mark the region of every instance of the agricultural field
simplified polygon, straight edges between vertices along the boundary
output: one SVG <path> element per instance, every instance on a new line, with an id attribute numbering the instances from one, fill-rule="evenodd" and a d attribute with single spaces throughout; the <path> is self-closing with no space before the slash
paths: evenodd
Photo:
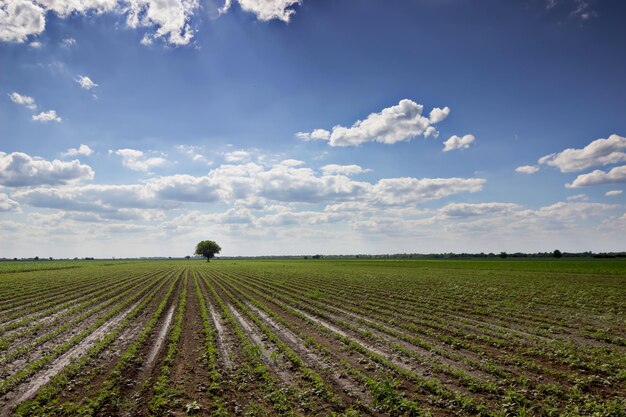
<path id="1" fill-rule="evenodd" d="M 284 416 L 626 416 L 626 261 L 617 259 L 587 260 L 497 260 L 384 261 L 364 260 L 179 261 L 9 262 L 0 265 L 0 416 L 182 416 L 187 415 Z"/>

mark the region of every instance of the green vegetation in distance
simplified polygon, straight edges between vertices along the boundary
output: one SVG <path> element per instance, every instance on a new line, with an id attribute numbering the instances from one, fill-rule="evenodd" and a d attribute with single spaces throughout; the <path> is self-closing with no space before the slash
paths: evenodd
<path id="1" fill-rule="evenodd" d="M 201 241 L 196 245 L 195 254 L 203 256 L 207 259 L 207 263 L 208 261 L 221 251 L 221 247 L 214 241 L 210 240 Z"/>

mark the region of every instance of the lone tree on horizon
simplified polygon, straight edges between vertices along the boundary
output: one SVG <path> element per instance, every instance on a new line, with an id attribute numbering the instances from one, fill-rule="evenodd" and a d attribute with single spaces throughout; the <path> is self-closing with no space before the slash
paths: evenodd
<path id="1" fill-rule="evenodd" d="M 196 245 L 195 254 L 203 256 L 207 258 L 207 262 L 217 254 L 221 251 L 221 247 L 215 242 L 211 240 L 205 240 L 200 242 Z"/>

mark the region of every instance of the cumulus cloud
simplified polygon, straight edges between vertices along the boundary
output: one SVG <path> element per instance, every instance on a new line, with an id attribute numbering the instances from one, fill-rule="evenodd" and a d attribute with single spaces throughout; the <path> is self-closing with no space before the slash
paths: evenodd
<path id="1" fill-rule="evenodd" d="M 79 156 L 77 155 L 89 156 L 95 152 L 88 146 L 83 144 L 79 144 L 81 145 L 77 148 L 69 148 L 65 153 L 64 151 L 63 156 Z"/>
<path id="2" fill-rule="evenodd" d="M 358 200 L 377 205 L 414 204 L 465 192 L 476 192 L 481 190 L 485 180 L 456 178 L 442 179 L 391 178 L 378 180 L 375 184 L 359 181 L 355 181 L 344 175 L 329 174 L 317 175 L 314 170 L 298 165 L 281 163 L 268 167 L 253 163 L 241 165 L 224 165 L 210 172 L 206 179 L 220 189 L 219 194 L 224 202 L 231 202 L 259 198 L 271 201 L 290 203 L 296 202 L 303 203 L 337 202 Z"/>
<path id="3" fill-rule="evenodd" d="M 99 85 L 95 83 L 87 76 L 78 76 L 75 80 L 80 86 L 82 88 L 86 90 L 91 90 Z"/>
<path id="4" fill-rule="evenodd" d="M 94 213 L 98 215 L 105 215 L 109 218 L 127 213 L 129 209 L 170 209 L 180 207 L 179 203 L 159 198 L 158 193 L 158 186 L 147 184 L 121 184 L 111 185 L 91 184 L 93 185 L 75 186 L 56 188 L 47 188 L 41 187 L 15 192 L 13 198 L 32 207 L 56 209 L 70 211 Z"/>
<path id="5" fill-rule="evenodd" d="M 493 202 L 488 202 L 484 203 L 451 203 L 439 209 L 438 212 L 439 216 L 443 218 L 469 218 L 488 215 L 505 215 L 521 208 L 518 204 Z"/>
<path id="6" fill-rule="evenodd" d="M 210 165 L 212 162 L 207 159 L 204 155 L 200 153 L 200 150 L 196 146 L 190 145 L 177 145 L 176 148 L 179 152 L 188 156 L 192 161 L 205 163 Z"/>
<path id="7" fill-rule="evenodd" d="M 55 209 L 74 212 L 91 213 L 103 218 L 121 220 L 131 220 L 138 219 L 142 211 L 149 210 L 167 210 L 177 208 L 184 202 L 217 202 L 219 198 L 216 187 L 207 181 L 206 177 L 195 177 L 184 175 L 156 178 L 141 184 L 95 184 L 79 186 L 68 186 L 60 188 L 45 188 L 41 187 L 17 192 L 12 196 L 24 204 L 34 207 Z M 153 213 L 149 211 L 145 214 Z"/>
<path id="8" fill-rule="evenodd" d="M 373 187 L 370 199 L 377 204 L 390 205 L 418 204 L 422 202 L 444 198 L 456 194 L 468 192 L 473 193 L 481 191 L 486 180 L 478 178 L 424 178 L 420 179 L 407 177 L 402 178 L 392 178 L 379 180 Z"/>
<path id="9" fill-rule="evenodd" d="M 541 208 L 535 211 L 529 211 L 530 214 L 545 218 L 550 218 L 554 220 L 571 221 L 576 221 L 582 219 L 587 219 L 593 217 L 601 217 L 609 210 L 617 209 L 620 206 L 599 203 L 579 202 L 560 202 Z"/>
<path id="10" fill-rule="evenodd" d="M 267 167 L 254 163 L 249 163 L 240 165 L 223 165 L 209 173 L 208 178 L 216 184 L 220 184 L 223 197 L 229 201 L 257 198 L 285 202 L 306 202 L 311 203 L 346 198 L 353 198 L 366 188 L 369 184 L 355 182 L 344 176 L 317 176 L 313 170 L 293 163 L 280 163 Z"/>
<path id="11" fill-rule="evenodd" d="M 210 213 L 193 210 L 176 217 L 164 225 L 166 228 L 177 229 L 181 227 L 189 227 L 194 228 L 201 224 L 219 224 L 223 225 L 234 224 L 249 224 L 254 221 L 254 217 L 249 209 L 231 208 L 223 212 L 210 212 Z"/>
<path id="12" fill-rule="evenodd" d="M 16 92 L 11 92 L 9 96 L 12 102 L 23 106 L 31 110 L 36 110 L 37 106 L 33 97 L 22 95 Z"/>
<path id="13" fill-rule="evenodd" d="M 626 138 L 613 134 L 606 139 L 602 138 L 594 141 L 581 149 L 570 148 L 558 153 L 547 155 L 539 159 L 538 163 L 556 167 L 562 172 L 574 172 L 584 170 L 596 166 L 602 166 L 626 161 Z"/>
<path id="14" fill-rule="evenodd" d="M 326 175 L 331 175 L 335 174 L 340 175 L 354 175 L 363 173 L 371 171 L 369 169 L 365 169 L 357 165 L 348 165 L 328 164 L 321 168 L 322 172 Z"/>
<path id="15" fill-rule="evenodd" d="M 82 164 L 77 160 L 66 162 L 57 160 L 49 161 L 36 157 L 32 157 L 24 153 L 16 152 L 8 154 L 0 151 L 0 185 L 16 187 L 27 186 L 66 184 L 82 180 L 91 180 L 94 176 L 94 172 L 90 166 Z"/>
<path id="16" fill-rule="evenodd" d="M 571 183 L 565 185 L 568 188 L 574 188 L 587 186 L 607 184 L 626 183 L 626 165 L 622 166 L 616 167 L 607 172 L 602 170 L 595 170 L 589 173 L 580 175 Z"/>
<path id="17" fill-rule="evenodd" d="M 537 166 L 533 165 L 522 165 L 524 166 L 520 166 L 515 169 L 515 172 L 519 173 L 528 174 L 530 175 L 535 173 L 539 171 L 541 169 Z"/>
<path id="18" fill-rule="evenodd" d="M 449 107 L 444 107 L 443 109 L 439 108 L 433 108 L 430 113 L 429 115 L 429 119 L 431 124 L 435 124 L 440 122 L 444 120 L 449 115 L 450 111 Z"/>
<path id="19" fill-rule="evenodd" d="M 194 32 L 190 24 L 190 19 L 194 12 L 199 6 L 198 0 L 174 0 L 166 1 L 144 0 L 128 0 L 127 13 L 128 11 L 127 22 L 128 26 L 132 28 L 145 27 L 156 27 L 156 32 L 144 35 L 145 41 L 141 40 L 144 44 L 149 43 L 154 39 L 162 38 L 168 43 L 175 45 L 187 45 L 193 37 Z"/>
<path id="20" fill-rule="evenodd" d="M 235 150 L 237 151 L 228 152 L 224 154 L 224 158 L 226 162 L 235 163 L 240 163 L 247 162 L 251 159 L 251 155 L 250 152 L 242 150 Z"/>
<path id="21" fill-rule="evenodd" d="M 281 165 L 289 166 L 293 167 L 300 166 L 305 164 L 304 161 L 293 159 L 287 159 L 280 162 Z"/>
<path id="22" fill-rule="evenodd" d="M 317 140 L 329 140 L 330 138 L 331 132 L 327 130 L 323 129 L 316 129 L 311 132 L 298 132 L 295 134 L 296 138 L 304 141 Z"/>
<path id="23" fill-rule="evenodd" d="M 62 117 L 58 116 L 55 110 L 48 110 L 50 111 L 40 113 L 32 116 L 32 120 L 44 123 L 49 123 L 47 122 L 53 121 L 59 123 L 62 121 Z"/>
<path id="24" fill-rule="evenodd" d="M 300 211 L 285 210 L 270 214 L 258 218 L 257 222 L 260 227 L 292 226 L 309 225 L 319 225 L 323 224 L 334 223 L 345 220 L 349 218 L 348 214 L 332 212 L 306 211 Z"/>
<path id="25" fill-rule="evenodd" d="M 9 196 L 3 193 L 0 193 L 0 212 L 14 212 L 19 211 L 20 205 L 19 207 L 19 203 L 9 198 Z"/>
<path id="26" fill-rule="evenodd" d="M 352 228 L 360 232 L 382 235 L 413 238 L 417 233 L 429 242 L 449 239 L 441 250 L 449 249 L 454 241 L 472 241 L 465 250 L 472 250 L 479 241 L 482 248 L 488 248 L 496 242 L 499 248 L 509 240 L 513 242 L 523 241 L 525 245 L 533 245 L 528 250 L 537 250 L 536 244 L 543 245 L 549 240 L 560 239 L 573 233 L 587 238 L 591 229 L 586 227 L 586 223 L 594 219 L 606 219 L 607 214 L 618 209 L 619 205 L 579 202 L 561 202 L 536 209 L 529 209 L 513 203 L 486 202 L 484 203 L 451 203 L 434 210 L 385 209 L 381 210 L 366 205 L 349 212 L 341 209 L 332 211 L 350 213 L 349 222 Z"/>
<path id="27" fill-rule="evenodd" d="M 471 144 L 475 141 L 475 137 L 470 134 L 461 137 L 454 135 L 444 142 L 444 146 L 443 151 L 446 152 L 454 150 L 465 149 L 469 148 Z"/>
<path id="28" fill-rule="evenodd" d="M 432 110 L 429 117 L 422 116 L 424 106 L 408 99 L 403 99 L 396 105 L 384 109 L 378 113 L 372 113 L 364 120 L 358 120 L 350 128 L 339 125 L 333 127 L 331 131 L 323 129 L 316 129 L 311 132 L 296 132 L 296 137 L 302 140 L 326 140 L 332 146 L 355 146 L 368 142 L 378 142 L 388 144 L 392 144 L 402 141 L 406 141 L 421 135 L 425 137 L 436 136 L 437 132 L 433 125 L 444 119 L 449 113 L 449 108 L 440 109 L 436 108 Z"/>
<path id="29" fill-rule="evenodd" d="M 142 171 L 146 172 L 152 170 L 150 169 L 161 167 L 167 164 L 167 160 L 162 157 L 149 157 L 145 155 L 143 151 L 125 148 L 127 149 L 117 149 L 114 153 L 122 157 L 122 164 L 129 169 L 136 171 Z"/>
<path id="30" fill-rule="evenodd" d="M 617 196 L 622 194 L 624 192 L 621 190 L 610 190 L 605 193 L 605 196 L 612 197 Z"/>
<path id="31" fill-rule="evenodd" d="M 236 0 L 244 11 L 254 13 L 259 20 L 266 21 L 277 19 L 285 22 L 289 22 L 290 18 L 295 12 L 291 7 L 300 4 L 302 0 Z M 229 10 L 234 0 L 226 0 L 224 6 L 220 9 L 220 13 L 224 13 Z"/>
<path id="32" fill-rule="evenodd" d="M 44 9 L 31 0 L 12 0 L 10 1 L 2 1 L 0 4 L 0 41 L 13 41 L 22 43 L 26 40 L 28 36 L 41 33 L 45 27 L 45 13 Z"/>
<path id="33" fill-rule="evenodd" d="M 257 209 L 264 209 L 272 204 L 325 203 L 359 202 L 372 207 L 387 207 L 413 205 L 466 192 L 474 193 L 482 190 L 485 180 L 474 178 L 392 178 L 382 179 L 374 183 L 356 181 L 345 175 L 337 174 L 337 170 L 346 170 L 345 166 L 332 167 L 325 173 L 320 174 L 296 160 L 286 160 L 269 166 L 252 163 L 223 165 L 211 171 L 205 176 L 177 175 L 153 178 L 139 184 L 66 186 L 61 188 L 37 188 L 15 193 L 13 197 L 25 204 L 37 207 L 86 212 L 106 213 L 110 215 L 120 209 L 137 208 L 167 209 L 176 208 L 185 203 L 205 203 L 226 204 Z M 354 168 L 348 166 L 350 171 L 355 172 Z"/>
<path id="34" fill-rule="evenodd" d="M 208 203 L 220 201 L 223 195 L 219 185 L 207 177 L 197 177 L 189 175 L 175 175 L 173 176 L 161 177 L 148 182 L 145 189 L 146 195 L 153 195 L 155 199 L 182 202 L 189 202 Z"/>
<path id="35" fill-rule="evenodd" d="M 191 20 L 201 6 L 198 0 L 62 0 L 47 1 L 29 0 L 0 1 L 0 41 L 17 42 L 25 42 L 29 36 L 41 34 L 45 29 L 47 12 L 52 12 L 60 18 L 66 18 L 73 14 L 83 15 L 89 13 L 113 13 L 126 16 L 127 25 L 132 28 L 150 28 L 149 32 L 144 35 L 142 43 L 149 44 L 156 39 L 162 39 L 167 43 L 174 45 L 188 45 L 194 36 L 194 30 L 191 25 Z M 258 20 L 266 21 L 275 19 L 288 22 L 294 11 L 292 7 L 300 3 L 300 0 L 237 0 L 243 10 L 254 14 Z M 71 38 L 66 38 L 61 45 L 68 47 L 77 43 Z M 230 8 L 232 1 L 228 0 L 220 11 L 224 13 Z"/>

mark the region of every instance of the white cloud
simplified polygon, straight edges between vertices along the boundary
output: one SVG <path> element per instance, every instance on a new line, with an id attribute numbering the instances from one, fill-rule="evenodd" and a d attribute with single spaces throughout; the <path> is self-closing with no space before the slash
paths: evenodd
<path id="1" fill-rule="evenodd" d="M 247 162 L 251 159 L 251 155 L 250 152 L 242 150 L 235 150 L 237 151 L 228 152 L 224 154 L 224 158 L 226 162 L 235 163 L 240 163 Z"/>
<path id="2" fill-rule="evenodd" d="M 483 203 L 451 203 L 435 210 L 377 209 L 366 205 L 351 211 L 341 210 L 332 210 L 350 214 L 348 221 L 354 230 L 364 233 L 391 237 L 396 241 L 405 237 L 414 244 L 416 235 L 428 244 L 421 250 L 429 252 L 448 251 L 460 244 L 464 251 L 475 252 L 479 250 L 518 250 L 531 251 L 546 250 L 557 241 L 559 247 L 568 242 L 575 242 L 582 237 L 588 245 L 591 234 L 597 226 L 594 221 L 605 219 L 608 213 L 620 208 L 620 206 L 595 203 L 575 202 L 561 202 L 536 209 L 528 209 L 513 203 L 487 202 Z"/>
<path id="3" fill-rule="evenodd" d="M 291 15 L 296 12 L 290 7 L 300 4 L 302 0 L 236 0 L 244 11 L 250 12 L 255 14 L 259 20 L 266 21 L 277 19 L 285 22 L 289 22 Z M 224 13 L 229 10 L 233 2 L 232 0 L 226 0 L 224 6 L 220 9 L 220 13 Z"/>
<path id="4" fill-rule="evenodd" d="M 89 146 L 82 144 L 77 148 L 71 148 L 67 150 L 67 151 L 63 153 L 63 156 L 76 156 L 80 155 L 89 156 L 94 152 Z"/>
<path id="5" fill-rule="evenodd" d="M 153 44 L 154 42 L 153 37 L 148 34 L 144 34 L 144 35 L 139 43 L 145 46 L 148 46 Z"/>
<path id="6" fill-rule="evenodd" d="M 319 203 L 357 200 L 379 205 L 416 204 L 425 201 L 437 199 L 464 192 L 476 192 L 481 190 L 485 180 L 472 178 L 468 179 L 458 178 L 436 179 L 396 178 L 382 179 L 375 183 L 355 181 L 344 175 L 316 175 L 314 170 L 300 165 L 281 163 L 268 167 L 253 163 L 240 165 L 223 165 L 210 172 L 207 178 L 215 187 L 219 187 L 222 201 L 231 203 L 256 198 L 279 202 Z"/>
<path id="7" fill-rule="evenodd" d="M 304 141 L 317 140 L 329 140 L 330 138 L 331 132 L 327 130 L 323 129 L 316 129 L 311 132 L 298 132 L 295 134 L 296 138 Z"/>
<path id="8" fill-rule="evenodd" d="M 64 38 L 61 43 L 63 47 L 69 47 L 74 46 L 78 43 L 77 42 L 74 38 L 68 37 L 69 38 Z"/>
<path id="9" fill-rule="evenodd" d="M 424 178 L 420 179 L 407 177 L 402 178 L 392 178 L 379 180 L 373 187 L 370 198 L 375 204 L 390 205 L 394 205 L 417 204 L 422 202 L 444 198 L 456 194 L 468 192 L 473 193 L 481 191 L 486 180 L 478 178 Z"/>
<path id="10" fill-rule="evenodd" d="M 610 190 L 605 193 L 605 196 L 612 197 L 617 196 L 622 194 L 624 192 L 621 190 Z"/>
<path id="11" fill-rule="evenodd" d="M 444 147 L 443 151 L 446 152 L 454 150 L 465 149 L 469 148 L 471 144 L 475 141 L 475 137 L 470 134 L 461 137 L 454 135 L 444 142 Z"/>
<path id="12" fill-rule="evenodd" d="M 577 195 L 572 195 L 567 197 L 567 201 L 586 201 L 590 198 L 585 194 L 575 194 Z"/>
<path id="13" fill-rule="evenodd" d="M 449 115 L 450 111 L 449 107 L 444 107 L 443 109 L 439 108 L 433 108 L 430 113 L 429 115 L 429 119 L 431 124 L 435 124 L 440 122 L 444 120 Z"/>
<path id="14" fill-rule="evenodd" d="M 269 214 L 258 218 L 257 222 L 259 227 L 279 227 L 290 226 L 313 225 L 319 225 L 323 224 L 334 223 L 345 220 L 349 217 L 348 214 L 342 213 L 311 211 L 298 211 L 284 210 L 273 214 Z"/>
<path id="15" fill-rule="evenodd" d="M 365 169 L 357 165 L 347 165 L 329 164 L 322 167 L 321 169 L 324 175 L 354 175 L 369 172 L 369 169 Z"/>
<path id="16" fill-rule="evenodd" d="M 4 1 L 0 2 L 0 41 L 5 41 L 24 42 L 28 36 L 41 33 L 45 27 L 45 10 L 35 3 L 29 0 L 12 0 L 10 1 Z"/>
<path id="17" fill-rule="evenodd" d="M 430 118 L 422 116 L 423 106 L 408 99 L 403 99 L 397 105 L 386 108 L 378 113 L 372 113 L 364 120 L 358 120 L 351 127 L 335 126 L 329 131 L 322 129 L 316 129 L 309 133 L 305 132 L 296 132 L 296 137 L 302 140 L 327 140 L 331 146 L 355 146 L 368 142 L 376 142 L 391 144 L 406 140 L 422 135 L 426 137 L 437 135 L 437 131 L 432 125 L 444 119 L 449 113 L 449 108 L 439 109 L 432 109 Z"/>
<path id="18" fill-rule="evenodd" d="M 533 165 L 522 165 L 524 166 L 520 166 L 515 169 L 515 172 L 519 173 L 528 174 L 533 174 L 539 171 L 541 169 L 537 166 Z"/>
<path id="19" fill-rule="evenodd" d="M 31 48 L 38 49 L 42 47 L 42 43 L 38 41 L 32 41 L 34 42 L 30 42 L 29 45 Z"/>
<path id="20" fill-rule="evenodd" d="M 52 121 L 59 123 L 62 121 L 62 117 L 58 116 L 55 110 L 48 110 L 50 111 L 40 113 L 32 116 L 32 120 L 41 122 L 46 123 Z"/>
<path id="21" fill-rule="evenodd" d="M 14 193 L 13 197 L 25 204 L 35 207 L 56 209 L 68 211 L 88 212 L 110 216 L 118 213 L 123 209 L 169 209 L 179 207 L 178 203 L 161 199 L 157 197 L 158 188 L 145 184 L 134 184 L 106 185 L 94 184 L 90 185 L 58 188 L 35 188 Z"/>
<path id="22" fill-rule="evenodd" d="M 220 184 L 224 197 L 227 201 L 246 200 L 252 198 L 261 198 L 269 200 L 284 202 L 304 202 L 313 203 L 338 199 L 346 199 L 353 198 L 367 188 L 370 184 L 351 181 L 347 176 L 317 176 L 312 169 L 289 163 L 281 163 L 268 167 L 254 163 L 248 163 L 241 165 L 224 165 L 210 172 L 208 177 L 216 184 Z"/>
<path id="23" fill-rule="evenodd" d="M 89 180 L 94 178 L 94 172 L 90 166 L 82 164 L 77 160 L 66 162 L 57 160 L 49 161 L 36 157 L 32 157 L 24 153 L 16 152 L 8 154 L 0 151 L 0 185 L 15 187 L 25 186 L 50 185 L 66 184 L 82 180 Z"/>
<path id="24" fill-rule="evenodd" d="M 162 39 L 167 43 L 174 45 L 188 45 L 194 36 L 194 30 L 191 25 L 191 18 L 201 7 L 199 0 L 29 0 L 11 0 L 0 2 L 0 41 L 23 42 L 30 36 L 42 33 L 45 29 L 47 12 L 52 12 L 62 19 L 74 14 L 103 13 L 114 13 L 126 16 L 127 25 L 132 28 L 149 27 L 151 32 L 144 34 L 141 44 L 150 44 L 155 39 Z M 288 22 L 294 11 L 291 6 L 299 4 L 301 0 L 237 0 L 242 9 L 255 14 L 258 20 L 266 21 L 275 19 Z M 64 48 L 76 44 L 74 38 L 67 38 L 62 41 Z M 225 5 L 221 10 L 222 14 L 228 10 L 232 2 L 227 0 Z"/>
<path id="25" fill-rule="evenodd" d="M 66 18 L 73 14 L 85 14 L 89 12 L 103 13 L 115 11 L 118 6 L 118 0 L 45 0 L 37 2 L 48 11 L 52 11 L 60 17 L 62 18 Z"/>
<path id="26" fill-rule="evenodd" d="M 332 175 L 325 173 L 320 175 L 297 160 L 286 160 L 270 166 L 265 166 L 254 163 L 221 166 L 211 171 L 205 176 L 177 175 L 153 178 L 139 184 L 113 185 L 90 185 L 56 188 L 41 188 L 15 193 L 13 197 L 26 204 L 36 207 L 85 212 L 106 213 L 109 217 L 119 209 L 136 208 L 149 208 L 168 209 L 180 207 L 182 203 L 204 203 L 227 204 L 259 210 L 276 203 L 286 204 L 305 203 L 314 204 L 325 203 L 358 202 L 373 207 L 385 207 L 413 205 L 466 192 L 474 193 L 481 190 L 486 180 L 474 178 L 434 178 L 386 178 L 374 183 L 355 181 L 344 175 L 334 175 L 335 168 L 331 168 Z M 338 166 L 341 171 L 347 166 Z"/>
<path id="27" fill-rule="evenodd" d="M 97 184 L 58 188 L 36 188 L 14 193 L 13 197 L 24 203 L 34 207 L 86 213 L 91 213 L 108 219 L 131 220 L 138 218 L 142 211 L 156 209 L 161 210 L 178 208 L 184 202 L 206 203 L 219 201 L 218 189 L 204 177 L 194 177 L 186 175 L 176 175 L 169 177 L 162 177 L 150 180 L 141 184 L 125 184 L 107 185 Z"/>
<path id="28" fill-rule="evenodd" d="M 167 164 L 167 160 L 162 157 L 149 157 L 139 150 L 129 149 L 117 149 L 114 153 L 122 157 L 122 164 L 129 169 L 136 171 L 142 171 L 147 172 L 154 168 L 162 167 Z"/>
<path id="29" fill-rule="evenodd" d="M 249 209 L 230 208 L 224 212 L 215 212 L 209 213 L 197 211 L 191 211 L 176 217 L 164 225 L 167 228 L 175 229 L 184 228 L 194 228 L 201 224 L 218 224 L 222 225 L 233 224 L 250 224 L 255 220 Z"/>
<path id="30" fill-rule="evenodd" d="M 87 76 L 78 76 L 75 80 L 81 87 L 82 88 L 86 90 L 91 90 L 99 85 L 95 83 Z"/>
<path id="31" fill-rule="evenodd" d="M 216 183 L 207 177 L 197 177 L 189 175 L 173 175 L 175 176 L 162 177 L 149 181 L 146 185 L 146 191 L 148 195 L 154 195 L 156 199 L 183 202 L 190 202 L 207 203 L 218 202 L 223 197 L 223 193 L 220 189 L 220 185 Z"/>
<path id="32" fill-rule="evenodd" d="M 618 208 L 620 206 L 599 203 L 579 202 L 559 202 L 549 206 L 543 207 L 538 210 L 529 212 L 535 215 L 544 218 L 566 222 L 573 222 L 594 217 L 602 217 L 606 211 Z"/>
<path id="33" fill-rule="evenodd" d="M 141 44 L 149 43 L 154 39 L 163 38 L 167 43 L 179 46 L 189 44 L 195 31 L 191 28 L 190 19 L 194 12 L 200 5 L 197 0 L 170 0 L 166 1 L 144 0 L 128 0 L 128 6 L 126 10 L 128 12 L 127 21 L 128 26 L 132 28 L 145 27 L 156 27 L 155 33 L 145 34 Z"/>
<path id="34" fill-rule="evenodd" d="M 438 214 L 443 218 L 453 218 L 457 219 L 464 218 L 471 218 L 479 216 L 506 215 L 522 208 L 517 204 L 509 203 L 487 202 L 488 203 L 451 203 L 439 209 Z"/>
<path id="35" fill-rule="evenodd" d="M 303 161 L 294 159 L 287 159 L 280 162 L 280 165 L 282 165 L 290 167 L 295 167 L 300 166 L 305 164 Z"/>
<path id="36" fill-rule="evenodd" d="M 565 185 L 568 188 L 575 188 L 585 186 L 599 185 L 606 184 L 626 183 L 626 165 L 613 168 L 609 171 L 595 170 L 589 173 L 580 175 L 571 183 Z"/>
<path id="37" fill-rule="evenodd" d="M 209 161 L 204 155 L 200 153 L 200 149 L 198 147 L 191 145 L 177 145 L 176 148 L 179 152 L 188 156 L 192 161 L 205 163 L 211 165 L 213 161 Z"/>
<path id="38" fill-rule="evenodd" d="M 547 155 L 539 159 L 538 163 L 556 167 L 562 172 L 574 172 L 584 170 L 596 166 L 602 166 L 626 161 L 626 138 L 613 134 L 607 139 L 598 139 L 581 149 L 568 148 L 558 153 Z"/>
<path id="39" fill-rule="evenodd" d="M 11 101 L 17 104 L 22 105 L 27 108 L 31 110 L 36 110 L 37 106 L 33 97 L 22 95 L 16 92 L 13 92 L 9 94 Z"/>
<path id="40" fill-rule="evenodd" d="M 3 193 L 0 193 L 0 212 L 14 212 L 19 211 L 20 205 L 19 207 L 19 203 L 9 198 L 9 196 Z"/>

